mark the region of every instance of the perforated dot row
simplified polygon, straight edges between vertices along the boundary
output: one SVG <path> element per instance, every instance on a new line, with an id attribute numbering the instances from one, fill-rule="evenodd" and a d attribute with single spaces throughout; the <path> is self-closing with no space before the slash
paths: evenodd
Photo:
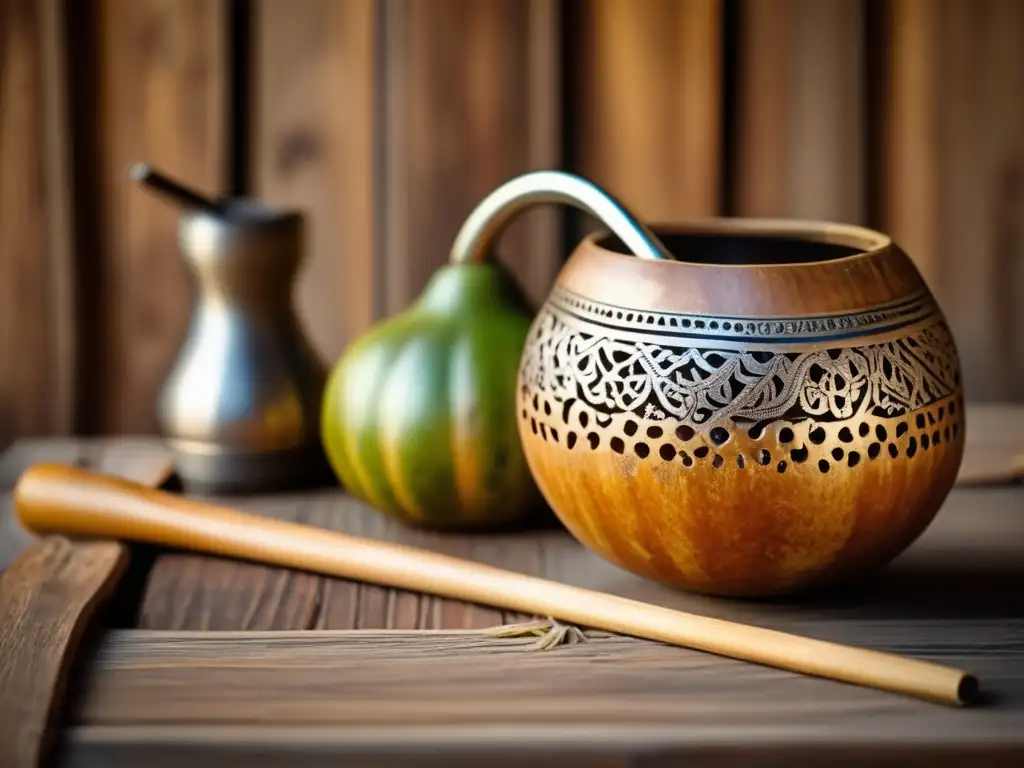
<path id="1" fill-rule="evenodd" d="M 921 430 L 941 424 L 947 418 L 947 406 L 943 405 L 936 410 L 917 414 L 915 418 L 917 429 Z M 724 445 L 731 438 L 730 431 L 718 425 L 710 431 L 708 437 L 717 446 Z M 530 400 L 534 414 L 542 413 L 549 418 L 553 413 L 551 405 L 546 399 L 543 403 L 535 393 Z M 821 445 L 827 438 L 827 432 L 820 424 L 810 429 L 809 438 L 814 445 Z M 676 430 L 677 437 L 685 443 L 695 438 L 697 432 L 690 425 L 682 424 Z M 586 430 L 592 418 L 587 410 L 579 410 L 575 415 L 580 428 Z M 639 424 L 633 419 L 627 419 L 622 428 L 627 437 L 632 437 L 639 430 Z M 765 431 L 764 424 L 755 424 L 747 430 L 749 437 L 754 440 L 762 439 Z M 847 444 L 854 440 L 853 430 L 848 426 L 843 426 L 838 433 L 839 440 Z M 779 443 L 790 443 L 794 438 L 793 430 L 787 427 L 779 430 Z M 908 421 L 901 421 L 895 426 L 896 438 L 902 437 L 909 429 Z M 861 439 L 870 433 L 871 425 L 863 420 L 856 428 Z M 601 428 L 611 423 L 611 417 L 605 414 L 596 414 L 594 419 Z M 887 440 L 886 428 L 882 425 L 876 425 L 875 430 L 879 441 L 883 442 Z M 956 415 L 956 400 L 948 403 L 948 417 Z M 563 409 L 561 420 L 564 426 L 570 426 L 567 409 Z M 661 436 L 662 427 L 654 426 L 647 431 L 657 430 L 658 434 L 648 434 L 655 438 Z M 528 415 L 524 408 L 523 417 Z"/>
<path id="2" fill-rule="evenodd" d="M 686 444 L 698 437 L 695 430 L 687 424 L 680 425 L 673 433 L 684 445 L 680 446 L 669 438 L 664 440 L 664 428 L 655 424 L 646 428 L 646 439 L 633 440 L 640 432 L 640 424 L 628 418 L 621 428 L 625 436 L 613 435 L 608 440 L 609 449 L 622 456 L 628 452 L 644 460 L 654 455 L 666 462 L 680 461 L 683 467 L 692 467 L 696 462 L 710 459 L 711 467 L 722 468 L 727 459 L 705 443 L 687 450 Z M 913 458 L 917 453 L 959 438 L 960 424 L 955 418 L 956 402 L 949 402 L 947 419 L 946 406 L 916 416 L 915 423 L 919 431 L 907 439 L 903 452 L 907 458 Z M 805 442 L 796 447 L 793 428 L 786 426 L 777 431 L 778 444 L 773 450 L 763 446 L 753 456 L 735 455 L 735 463 L 741 470 L 750 462 L 762 466 L 774 465 L 779 474 L 785 472 L 790 464 L 799 465 L 808 461 L 810 452 Z M 874 425 L 874 439 L 866 449 L 867 460 L 874 461 L 885 454 L 895 460 L 902 452 L 896 441 L 905 436 L 910 428 L 908 421 L 899 421 L 894 428 L 894 440 L 889 440 L 889 430 L 882 424 Z M 846 464 L 850 468 L 856 467 L 864 458 L 859 451 L 838 445 L 829 450 L 831 461 L 823 457 L 816 462 L 819 472 L 828 473 L 834 465 Z M 521 417 L 529 420 L 531 431 L 545 440 L 561 443 L 561 437 L 557 429 L 543 422 L 523 407 Z M 594 430 L 578 432 L 572 428 L 565 433 L 564 446 L 573 451 L 584 437 L 591 451 L 601 446 L 601 436 Z M 719 449 L 733 437 L 725 427 L 717 426 L 708 433 L 709 442 Z M 808 440 L 815 445 L 823 445 L 828 435 L 822 425 L 815 425 L 808 430 Z M 845 425 L 838 431 L 838 439 L 843 443 L 853 443 L 853 431 Z M 862 422 L 856 427 L 860 438 L 868 437 L 872 430 L 868 422 Z M 591 421 L 585 412 L 580 412 L 577 419 L 584 430 Z M 753 428 L 748 432 L 753 440 L 762 438 L 765 431 L 761 427 L 755 436 Z M 543 411 L 550 416 L 550 407 L 545 402 Z M 534 398 L 536 411 L 541 409 Z"/>

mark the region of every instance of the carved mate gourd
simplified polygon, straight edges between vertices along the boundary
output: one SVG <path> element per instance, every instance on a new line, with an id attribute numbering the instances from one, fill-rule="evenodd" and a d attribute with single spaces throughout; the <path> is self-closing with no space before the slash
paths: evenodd
<path id="1" fill-rule="evenodd" d="M 515 213 L 536 202 L 566 202 L 593 213 L 609 230 L 585 237 L 565 262 L 528 332 L 517 376 L 515 411 L 524 454 L 542 495 L 578 541 L 621 568 L 673 586 L 722 595 L 764 596 L 810 589 L 863 575 L 896 557 L 927 528 L 954 484 L 963 453 L 965 427 L 959 356 L 942 311 L 909 257 L 883 233 L 855 226 L 820 222 L 721 218 L 645 228 L 608 194 L 583 179 L 554 171 L 515 178 L 490 194 L 470 216 L 452 252 L 457 259 L 476 260 Z"/>

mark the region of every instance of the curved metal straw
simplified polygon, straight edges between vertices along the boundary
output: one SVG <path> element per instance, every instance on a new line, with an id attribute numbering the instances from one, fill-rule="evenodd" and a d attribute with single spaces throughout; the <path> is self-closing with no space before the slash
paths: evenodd
<path id="1" fill-rule="evenodd" d="M 493 191 L 478 204 L 465 221 L 454 242 L 451 253 L 451 263 L 465 264 L 483 261 L 493 244 L 515 216 L 526 208 L 545 203 L 561 203 L 571 205 L 592 215 L 608 227 L 632 253 L 641 258 L 661 260 L 675 260 L 658 238 L 623 205 L 609 194 L 585 179 L 566 172 L 546 170 L 528 173 L 512 179 Z"/>

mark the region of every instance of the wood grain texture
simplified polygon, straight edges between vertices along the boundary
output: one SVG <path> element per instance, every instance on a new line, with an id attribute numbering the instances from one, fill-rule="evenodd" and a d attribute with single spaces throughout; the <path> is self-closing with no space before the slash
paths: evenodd
<path id="1" fill-rule="evenodd" d="M 52 725 L 60 708 L 69 670 L 79 642 L 96 608 L 111 594 L 127 565 L 127 550 L 119 542 L 95 542 L 73 543 L 61 537 L 47 537 L 30 548 L 0 576 L 0 758 L 8 768 L 34 768 L 47 758 L 53 736 Z"/>
<path id="2" fill-rule="evenodd" d="M 74 383 L 73 297 L 69 289 L 74 280 L 68 217 L 68 159 L 66 155 L 64 99 L 66 95 L 62 53 L 63 25 L 56 0 L 14 0 L 0 5 L 0 169 L 0 325 L 0 451 L 17 436 L 64 434 L 73 430 Z"/>
<path id="3" fill-rule="evenodd" d="M 67 77 L 68 62 L 65 42 L 68 33 L 66 16 L 59 0 L 43 0 L 39 4 L 43 35 L 42 56 L 43 93 L 48 119 L 44 128 L 45 146 L 43 158 L 47 181 L 46 188 L 50 268 L 50 299 L 53 328 L 49 342 L 53 360 L 51 413 L 53 421 L 48 435 L 72 434 L 78 427 L 79 394 L 77 388 L 80 358 L 77 344 L 82 332 L 75 327 L 79 303 L 76 290 L 78 264 L 72 206 L 72 184 L 74 180 L 68 111 L 68 92 L 71 87 Z"/>
<path id="4" fill-rule="evenodd" d="M 1024 202 L 1024 108 L 1019 96 L 1024 84 L 1024 50 L 1019 42 L 1024 31 L 1024 4 L 986 0 L 979 2 L 899 0 L 885 6 L 884 22 L 888 54 L 879 101 L 883 123 L 880 190 L 882 224 L 918 262 L 949 317 L 964 362 L 966 395 L 977 400 L 1019 399 L 1024 391 L 1024 366 L 1021 362 L 1022 341 L 1018 330 L 1024 322 L 1019 296 L 1024 289 L 1024 238 L 1020 225 Z"/>
<path id="5" fill-rule="evenodd" d="M 35 463 L 51 461 L 83 467 L 125 478 L 153 487 L 161 486 L 170 476 L 173 468 L 171 457 L 158 440 L 127 436 L 114 439 L 84 439 L 80 438 L 54 439 L 21 439 L 0 457 L 0 570 L 4 569 L 23 550 L 32 542 L 32 536 L 23 529 L 14 514 L 11 502 L 11 492 L 22 472 Z"/>
<path id="6" fill-rule="evenodd" d="M 110 633 L 89 666 L 79 706 L 70 719 L 72 745 L 77 733 L 115 741 L 119 729 L 146 729 L 151 748 L 203 740 L 203 729 L 220 729 L 228 744 L 264 728 L 260 743 L 271 754 L 290 738 L 312 747 L 328 726 L 336 740 L 318 748 L 340 754 L 387 731 L 397 738 L 390 751 L 380 742 L 378 755 L 398 756 L 398 750 L 476 746 L 502 752 L 513 732 L 521 735 L 520 749 L 585 748 L 589 743 L 635 752 L 657 751 L 697 757 L 706 746 L 731 744 L 734 755 L 748 760 L 761 750 L 775 748 L 792 760 L 804 746 L 830 750 L 834 758 L 857 744 L 894 755 L 927 753 L 938 745 L 981 760 L 994 755 L 1022 755 L 1024 740 L 1018 727 L 1024 717 L 1024 681 L 1014 660 L 1022 656 L 1018 622 L 977 621 L 954 626 L 895 620 L 883 622 L 813 622 L 814 631 L 927 658 L 952 660 L 982 670 L 998 704 L 966 710 L 955 710 L 623 637 L 603 637 L 549 651 L 530 650 L 528 640 L 491 638 L 475 632 Z"/>
<path id="7" fill-rule="evenodd" d="M 372 629 L 401 630 L 473 629 L 496 626 L 507 622 L 506 616 L 509 612 L 404 590 L 393 590 L 370 584 L 328 578 L 323 580 L 322 602 L 315 629 Z"/>
<path id="8" fill-rule="evenodd" d="M 382 213 L 374 209 L 376 141 L 380 127 L 375 110 L 375 58 L 378 54 L 374 3 L 369 0 L 303 0 L 293 3 L 259 0 L 254 5 L 254 110 L 250 117 L 253 136 L 253 195 L 270 204 L 302 207 L 307 213 L 306 260 L 298 279 L 297 305 L 315 346 L 330 362 L 375 319 L 375 282 L 374 219 Z"/>
<path id="9" fill-rule="evenodd" d="M 487 627 L 524 620 L 520 614 L 409 591 L 390 589 L 371 584 L 324 577 L 316 629 L 383 629 L 406 630 L 467 629 Z M 345 497 L 339 506 L 337 496 L 326 494 L 303 507 L 298 521 L 334 530 L 354 530 L 338 526 L 343 519 L 369 535 L 379 532 L 386 538 L 402 535 L 404 528 L 390 519 L 375 515 L 376 519 L 366 518 L 361 511 L 363 504 Z M 522 560 L 502 557 L 501 547 L 497 546 L 495 564 L 515 570 Z M 425 537 L 432 547 L 444 539 L 444 535 L 434 534 Z M 450 551 L 450 553 L 473 557 L 472 547 Z"/>
<path id="10" fill-rule="evenodd" d="M 166 553 L 156 559 L 148 576 L 140 606 L 138 627 L 168 630 L 267 630 L 314 629 L 320 621 L 324 587 L 320 576 L 255 563 L 235 562 L 186 553 Z M 285 505 L 294 505 L 299 516 L 308 505 L 301 494 L 280 498 L 254 498 L 232 500 L 236 507 L 259 513 Z"/>
<path id="11" fill-rule="evenodd" d="M 609 721 L 618 707 L 622 724 L 713 724 L 725 714 L 713 704 L 729 700 L 737 708 L 730 713 L 753 724 L 791 721 L 798 712 L 821 724 L 852 714 L 859 705 L 873 709 L 873 715 L 908 715 L 976 727 L 995 714 L 1024 714 L 1024 681 L 1008 662 L 1023 652 L 1019 639 L 1020 623 L 979 621 L 954 628 L 938 643 L 921 643 L 921 624 L 892 621 L 880 626 L 871 622 L 816 623 L 815 631 L 923 658 L 953 660 L 985 671 L 1004 706 L 987 710 L 949 710 L 834 683 L 629 638 L 602 636 L 547 652 L 531 648 L 532 638 L 495 638 L 479 632 L 155 633 L 132 631 L 112 632 L 91 662 L 81 707 L 73 722 L 85 724 L 167 724 L 193 722 L 208 724 L 419 724 L 451 722 L 564 722 Z M 784 714 L 749 695 L 754 690 L 792 709 Z"/>
<path id="12" fill-rule="evenodd" d="M 385 61 L 377 86 L 384 99 L 379 155 L 382 159 L 380 208 L 381 314 L 390 315 L 406 307 L 419 293 L 435 269 L 447 261 L 454 238 L 466 217 L 484 196 L 507 179 L 527 171 L 558 166 L 558 107 L 557 4 L 551 0 L 488 0 L 387 0 L 382 7 L 382 31 Z M 498 258 L 507 263 L 534 301 L 539 301 L 550 286 L 560 260 L 555 211 L 536 210 L 525 215 L 508 229 L 497 248 Z"/>
<path id="13" fill-rule="evenodd" d="M 663 221 L 718 213 L 721 180 L 722 104 L 722 3 L 718 0 L 646 0 L 642 4 L 613 0 L 594 0 L 576 5 L 572 31 L 575 80 L 567 86 L 573 101 L 574 134 L 569 139 L 575 150 L 574 169 L 610 191 L 647 221 Z"/>
<path id="14" fill-rule="evenodd" d="M 186 555 L 162 555 L 155 563 L 147 580 L 145 596 L 138 619 L 139 628 L 206 630 L 258 630 L 313 629 L 317 616 L 319 579 L 312 575 L 264 566 Z"/>
<path id="15" fill-rule="evenodd" d="M 879 92 L 878 130 L 880 138 L 878 161 L 882 168 L 878 188 L 870 191 L 877 198 L 882 223 L 910 254 L 933 290 L 939 293 L 938 275 L 942 232 L 937 219 L 939 118 L 937 110 L 937 84 L 935 76 L 938 54 L 933 3 L 928 0 L 895 0 L 887 5 L 880 22 L 886 42 L 884 64 L 875 87 Z"/>
<path id="16" fill-rule="evenodd" d="M 97 123 L 86 131 L 95 135 L 98 143 L 84 159 L 83 175 L 95 181 L 96 188 L 80 190 L 79 196 L 97 196 L 93 237 L 98 248 L 88 269 L 98 271 L 91 300 L 96 313 L 90 331 L 95 357 L 85 373 L 97 377 L 87 387 L 95 396 L 84 426 L 88 430 L 121 433 L 151 433 L 157 431 L 155 397 L 184 337 L 191 309 L 190 290 L 176 240 L 177 209 L 134 185 L 128 175 L 132 163 L 146 161 L 208 193 L 222 192 L 226 181 L 226 77 L 227 65 L 226 0 L 97 0 L 88 7 L 93 15 L 97 74 L 88 115 Z M 76 206 L 89 203 L 78 198 Z"/>
<path id="17" fill-rule="evenodd" d="M 371 584 L 324 577 L 262 565 L 183 554 L 165 554 L 158 557 L 148 577 L 137 625 L 140 629 L 169 630 L 222 630 L 233 631 L 363 629 L 414 630 L 482 628 L 524 620 L 522 616 L 489 608 L 403 590 L 394 590 Z"/>
<path id="18" fill-rule="evenodd" d="M 736 214 L 746 216 L 793 217 L 852 223 L 865 223 L 864 186 L 866 169 L 864 103 L 862 97 L 865 70 L 864 3 L 858 0 L 742 0 L 739 4 L 737 55 L 739 61 L 735 115 L 736 157 L 731 190 Z"/>
<path id="19" fill-rule="evenodd" d="M 218 560 L 200 555 L 167 553 L 158 557 L 150 572 L 141 602 L 139 627 L 159 630 L 241 629 L 413 629 L 478 628 L 518 622 L 531 618 L 517 613 L 377 585 L 319 576 L 251 563 Z M 228 504 L 267 516 L 370 537 L 428 547 L 461 557 L 484 558 L 487 563 L 515 570 L 543 574 L 544 547 L 528 541 L 524 546 L 507 547 L 502 537 L 447 536 L 410 530 L 358 501 L 331 490 L 266 498 L 222 500 Z"/>

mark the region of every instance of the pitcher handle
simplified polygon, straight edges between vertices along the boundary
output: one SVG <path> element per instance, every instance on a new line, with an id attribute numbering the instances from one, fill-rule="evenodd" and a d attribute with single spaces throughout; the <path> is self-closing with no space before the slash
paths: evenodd
<path id="1" fill-rule="evenodd" d="M 526 208 L 545 203 L 560 203 L 570 205 L 590 214 L 607 226 L 633 254 L 640 258 L 663 260 L 675 260 L 662 242 L 631 212 L 620 202 L 592 182 L 570 173 L 551 170 L 544 170 L 527 173 L 509 180 L 488 194 L 467 217 L 453 244 L 450 259 L 453 264 L 468 264 L 484 260 L 493 244 L 515 216 Z"/>

